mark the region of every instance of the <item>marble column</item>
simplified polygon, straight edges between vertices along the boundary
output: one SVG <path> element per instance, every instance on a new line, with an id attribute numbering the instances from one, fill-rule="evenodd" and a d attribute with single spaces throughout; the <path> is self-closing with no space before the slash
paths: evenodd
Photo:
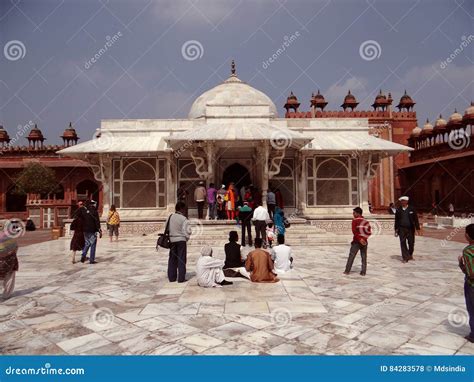
<path id="1" fill-rule="evenodd" d="M 264 141 L 261 146 L 257 146 L 257 153 L 259 160 L 260 165 L 261 163 L 261 181 L 260 185 L 262 198 L 262 205 L 267 209 L 267 195 L 269 180 L 269 168 L 268 170 L 269 162 L 269 156 L 270 150 L 268 141 Z"/>

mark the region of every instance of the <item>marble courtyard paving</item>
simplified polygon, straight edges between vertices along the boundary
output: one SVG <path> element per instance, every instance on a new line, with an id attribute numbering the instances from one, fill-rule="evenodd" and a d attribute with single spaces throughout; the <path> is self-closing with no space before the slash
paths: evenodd
<path id="1" fill-rule="evenodd" d="M 368 273 L 366 277 L 359 276 L 359 257 L 350 276 L 342 275 L 348 250 L 346 245 L 321 246 L 310 248 L 294 246 L 296 267 L 277 284 L 253 284 L 243 279 L 233 279 L 235 285 L 223 288 L 205 289 L 197 287 L 193 272 L 199 246 L 191 247 L 188 262 L 189 282 L 182 284 L 168 283 L 165 278 L 167 253 L 153 249 L 154 237 L 125 237 L 117 244 L 100 239 L 97 265 L 71 264 L 67 239 L 46 242 L 21 248 L 16 291 L 11 299 L 0 303 L 0 354 L 335 354 L 474 354 L 474 346 L 462 337 L 468 333 L 466 312 L 464 306 L 462 276 L 457 267 L 457 257 L 463 247 L 462 243 L 449 242 L 442 247 L 440 240 L 425 237 L 417 239 L 416 262 L 406 264 L 399 262 L 398 240 L 392 236 L 382 235 L 370 239 Z M 215 256 L 223 257 L 223 250 L 218 247 Z"/>

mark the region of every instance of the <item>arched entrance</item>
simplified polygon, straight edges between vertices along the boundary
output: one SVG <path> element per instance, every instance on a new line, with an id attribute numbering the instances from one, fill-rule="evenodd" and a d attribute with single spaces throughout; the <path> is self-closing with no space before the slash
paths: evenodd
<path id="1" fill-rule="evenodd" d="M 99 186 L 94 182 L 90 180 L 87 179 L 77 184 L 76 188 L 77 200 L 85 200 L 91 198 L 96 201 L 98 201 L 99 193 Z"/>
<path id="2" fill-rule="evenodd" d="M 15 186 L 11 186 L 8 190 L 6 194 L 6 211 L 9 212 L 15 212 L 26 211 L 26 209 L 27 195 L 21 195 L 16 193 L 15 190 Z"/>
<path id="3" fill-rule="evenodd" d="M 247 168 L 242 165 L 238 163 L 233 163 L 235 164 L 230 165 L 224 170 L 223 174 L 222 183 L 228 186 L 230 182 L 234 182 L 238 190 L 243 186 L 250 185 L 252 183 L 251 179 L 250 174 Z"/>

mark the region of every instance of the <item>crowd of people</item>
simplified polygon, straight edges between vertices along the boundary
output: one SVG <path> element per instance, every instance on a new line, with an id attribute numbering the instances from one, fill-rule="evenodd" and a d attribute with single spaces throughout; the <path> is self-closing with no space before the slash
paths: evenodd
<path id="1" fill-rule="evenodd" d="M 240 245 L 238 231 L 230 230 L 228 242 L 224 246 L 225 260 L 213 258 L 213 249 L 208 245 L 203 247 L 196 265 L 196 274 L 197 284 L 202 287 L 220 287 L 233 284 L 228 278 L 241 277 L 257 283 L 274 283 L 279 281 L 278 276 L 292 270 L 294 261 L 292 250 L 285 242 L 285 232 L 289 224 L 284 215 L 281 194 L 278 198 L 277 190 L 267 192 L 266 209 L 262 204 L 261 195 L 257 189 L 250 186 L 244 188 L 238 194 L 232 182 L 227 189 L 223 186 L 218 191 L 211 182 L 207 189 L 202 182 L 194 192 L 200 220 L 204 218 L 204 207 L 207 202 L 209 219 L 219 219 L 219 204 L 223 204 L 227 219 L 239 222 L 242 230 Z M 167 275 L 169 282 L 186 283 L 187 243 L 191 236 L 187 214 L 189 210 L 181 189 L 178 193 L 178 201 L 175 207 L 175 212 L 168 217 L 166 225 L 169 237 L 169 254 Z M 84 202 L 79 202 L 70 227 L 74 232 L 70 245 L 72 253 L 72 262 L 76 263 L 76 252 L 81 251 L 80 261 L 95 264 L 97 239 L 103 237 L 96 202 L 89 200 Z M 408 196 L 401 196 L 398 207 L 390 206 L 395 216 L 394 228 L 400 242 L 401 254 L 401 262 L 406 263 L 414 260 L 415 235 L 423 235 L 416 210 L 410 205 Z M 470 334 L 464 338 L 474 343 L 474 224 L 469 224 L 465 230 L 465 237 L 468 244 L 458 259 L 460 268 L 465 275 L 464 291 L 466 306 L 469 316 Z M 15 284 L 15 275 L 19 268 L 17 254 L 18 246 L 14 237 L 8 234 L 8 230 L 0 222 L 0 278 L 3 282 L 3 299 L 7 299 L 12 295 Z M 354 260 L 359 252 L 361 256 L 361 276 L 366 276 L 368 244 L 372 231 L 369 221 L 363 216 L 363 210 L 357 206 L 353 211 L 352 230 L 353 236 L 344 273 L 350 275 Z M 107 215 L 107 228 L 110 241 L 119 237 L 120 215 L 113 204 Z M 253 247 L 246 255 L 243 249 L 246 245 Z M 255 239 L 252 238 L 252 224 L 255 228 Z"/>

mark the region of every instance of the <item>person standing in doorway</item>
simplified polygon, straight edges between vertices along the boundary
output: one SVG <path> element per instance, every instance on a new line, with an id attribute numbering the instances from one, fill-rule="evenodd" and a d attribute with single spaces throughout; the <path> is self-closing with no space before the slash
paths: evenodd
<path id="1" fill-rule="evenodd" d="M 189 193 L 187 189 L 186 188 L 184 183 L 180 183 L 180 187 L 177 190 L 177 200 L 178 202 L 182 202 L 185 204 L 184 215 L 186 217 L 188 217 L 188 197 Z"/>
<path id="2" fill-rule="evenodd" d="M 371 234 L 371 228 L 370 224 L 363 216 L 363 211 L 359 206 L 353 209 L 352 231 L 353 235 L 353 239 L 352 241 L 349 255 L 344 273 L 345 275 L 349 275 L 356 255 L 360 250 L 361 256 L 361 269 L 360 276 L 366 276 L 367 260 L 367 255 L 368 239 Z"/>
<path id="3" fill-rule="evenodd" d="M 217 191 L 214 186 L 214 183 L 210 183 L 209 187 L 207 190 L 207 197 L 209 220 L 215 220 L 216 218 L 216 197 Z"/>
<path id="4" fill-rule="evenodd" d="M 403 196 L 399 198 L 401 205 L 397 210 L 395 216 L 395 235 L 399 236 L 402 256 L 402 262 L 406 263 L 410 260 L 414 260 L 413 256 L 415 240 L 415 231 L 417 235 L 422 235 L 422 234 L 417 213 L 413 207 L 409 205 L 409 196 Z"/>
<path id="5" fill-rule="evenodd" d="M 82 220 L 85 243 L 82 253 L 81 259 L 81 263 L 84 263 L 86 261 L 88 252 L 90 248 L 89 264 L 96 264 L 95 257 L 96 253 L 97 239 L 98 237 L 102 238 L 102 231 L 100 225 L 100 219 L 94 201 L 86 201 L 82 208 L 78 210 L 79 214 L 78 215 L 81 220 Z"/>
<path id="6" fill-rule="evenodd" d="M 274 219 L 274 216 L 276 204 L 276 198 L 275 194 L 272 190 L 271 187 L 267 192 L 267 206 L 269 215 L 272 220 Z"/>
<path id="7" fill-rule="evenodd" d="M 276 204 L 279 208 L 283 210 L 284 208 L 284 203 L 283 196 L 280 190 L 278 188 L 275 190 Z"/>
<path id="8" fill-rule="evenodd" d="M 109 232 L 110 243 L 113 239 L 113 236 L 115 236 L 115 241 L 118 241 L 119 231 L 120 221 L 120 217 L 116 209 L 115 205 L 112 204 L 109 211 L 107 221 L 107 228 Z"/>
<path id="9" fill-rule="evenodd" d="M 267 245 L 266 240 L 266 229 L 267 221 L 269 221 L 270 220 L 269 215 L 266 209 L 260 204 L 254 211 L 253 214 L 253 218 L 255 226 L 256 235 L 256 239 L 257 239 L 261 238 L 263 242 L 264 247 L 268 246 Z"/>
<path id="10" fill-rule="evenodd" d="M 198 215 L 198 219 L 203 219 L 203 215 L 204 207 L 206 196 L 206 189 L 203 181 L 200 181 L 198 187 L 196 187 L 194 194 L 194 198 L 197 205 Z"/>
<path id="11" fill-rule="evenodd" d="M 175 213 L 171 214 L 165 224 L 169 224 L 170 248 L 168 264 L 168 276 L 169 282 L 173 282 L 178 281 L 178 283 L 182 283 L 186 281 L 187 243 L 191 234 L 189 220 L 185 217 L 183 212 L 186 207 L 183 202 L 178 202 L 175 207 Z"/>
<path id="12" fill-rule="evenodd" d="M 453 203 L 449 203 L 448 210 L 449 212 L 448 216 L 450 217 L 454 216 L 454 213 L 455 211 Z"/>
<path id="13" fill-rule="evenodd" d="M 229 220 L 234 220 L 235 218 L 235 212 L 236 194 L 235 192 L 233 183 L 230 183 L 227 191 L 225 195 L 227 218 Z"/>

